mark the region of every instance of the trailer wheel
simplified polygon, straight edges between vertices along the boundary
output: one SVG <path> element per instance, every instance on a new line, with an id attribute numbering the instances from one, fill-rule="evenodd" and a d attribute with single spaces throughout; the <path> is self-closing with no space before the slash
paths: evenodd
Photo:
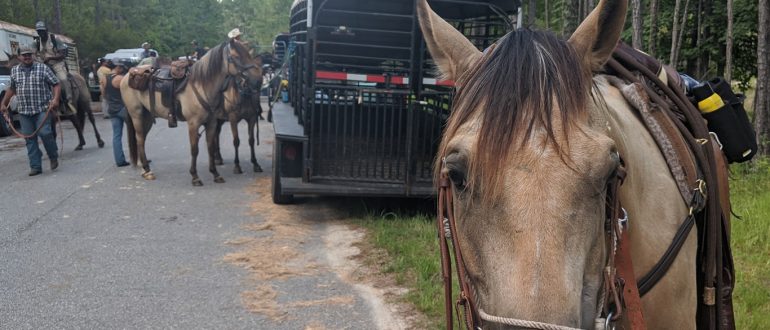
<path id="1" fill-rule="evenodd" d="M 272 199 L 274 204 L 291 204 L 293 201 L 293 195 L 280 194 L 281 189 L 279 168 L 280 154 L 277 153 L 278 146 L 278 142 L 275 142 L 273 146 L 273 153 L 272 174 L 271 187 Z"/>

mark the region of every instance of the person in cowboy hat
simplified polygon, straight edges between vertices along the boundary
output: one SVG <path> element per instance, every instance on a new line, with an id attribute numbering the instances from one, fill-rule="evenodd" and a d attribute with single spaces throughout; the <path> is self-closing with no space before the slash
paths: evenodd
<path id="1" fill-rule="evenodd" d="M 239 28 L 235 28 L 228 32 L 228 38 L 232 40 L 235 40 L 239 42 L 244 42 L 241 40 L 241 36 L 242 34 Z"/>
<path id="2" fill-rule="evenodd" d="M 59 80 L 51 68 L 35 60 L 35 49 L 25 46 L 19 53 L 21 63 L 12 68 L 10 74 L 11 81 L 4 98 L 0 103 L 0 112 L 4 113 L 8 112 L 8 106 L 12 97 L 17 96 L 17 110 L 20 116 L 21 128 L 21 133 L 25 135 L 26 145 L 30 168 L 29 176 L 35 176 L 42 173 L 42 153 L 38 146 L 38 136 L 42 141 L 49 159 L 51 171 L 58 167 L 58 151 L 52 127 L 53 116 L 49 113 L 58 108 L 61 89 Z"/>
<path id="3" fill-rule="evenodd" d="M 151 56 L 152 52 L 150 48 L 151 46 L 152 45 L 148 42 L 144 42 L 143 44 L 142 42 L 141 48 L 143 48 L 143 52 L 141 54 L 141 59 L 143 59 Z"/>
<path id="4" fill-rule="evenodd" d="M 49 34 L 44 22 L 38 21 L 35 26 L 38 36 L 35 38 L 38 43 L 38 60 L 47 65 L 52 69 L 61 83 L 63 96 L 69 111 L 75 113 L 76 109 L 71 102 L 73 96 L 71 87 L 68 78 L 68 72 L 65 61 L 68 50 L 65 44 L 57 41 L 54 34 Z"/>

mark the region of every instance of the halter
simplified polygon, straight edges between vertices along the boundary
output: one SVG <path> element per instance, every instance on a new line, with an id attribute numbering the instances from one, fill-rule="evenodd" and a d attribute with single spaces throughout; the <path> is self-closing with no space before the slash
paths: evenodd
<path id="1" fill-rule="evenodd" d="M 603 270 L 604 286 L 598 308 L 599 312 L 595 321 L 595 329 L 608 329 L 612 323 L 618 320 L 625 309 L 632 329 L 645 329 L 641 306 L 641 302 L 631 262 L 628 239 L 628 217 L 626 211 L 620 205 L 618 190 L 626 175 L 625 169 L 621 164 L 607 185 L 607 203 L 605 225 L 605 238 L 609 253 L 606 264 Z M 453 197 L 450 180 L 446 174 L 441 174 L 439 181 L 439 194 L 437 224 L 440 240 L 442 275 L 444 286 L 447 330 L 453 328 L 451 264 L 449 249 L 449 243 L 452 245 L 460 290 L 459 297 L 455 304 L 457 311 L 458 323 L 463 324 L 469 329 L 481 329 L 481 320 L 501 324 L 534 329 L 559 330 L 578 330 L 575 328 L 540 322 L 495 316 L 486 313 L 477 305 L 469 283 L 461 250 L 454 239 L 458 237 L 453 208 Z M 461 307 L 464 313 L 464 323 L 459 320 Z"/>
<path id="2" fill-rule="evenodd" d="M 253 94 L 254 90 L 248 82 L 248 76 L 245 72 L 257 66 L 253 63 L 245 65 L 233 57 L 230 52 L 231 48 L 228 43 L 224 51 L 227 53 L 227 63 L 235 66 L 238 71 L 238 73 L 234 75 L 227 72 L 221 86 L 217 92 L 223 95 L 221 99 L 217 99 L 216 105 L 221 105 L 224 101 L 224 96 L 223 92 L 227 90 L 232 82 L 240 96 L 249 96 Z M 193 93 L 198 101 L 204 108 L 214 112 L 214 109 L 202 96 L 195 86 L 191 85 Z M 240 103 L 240 97 L 239 99 L 237 103 Z"/>

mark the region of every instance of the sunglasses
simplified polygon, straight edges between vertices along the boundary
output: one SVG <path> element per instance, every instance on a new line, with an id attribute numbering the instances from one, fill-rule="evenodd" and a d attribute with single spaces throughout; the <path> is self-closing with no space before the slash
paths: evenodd
<path id="1" fill-rule="evenodd" d="M 33 54 L 22 54 L 19 56 L 24 57 L 32 57 Z"/>

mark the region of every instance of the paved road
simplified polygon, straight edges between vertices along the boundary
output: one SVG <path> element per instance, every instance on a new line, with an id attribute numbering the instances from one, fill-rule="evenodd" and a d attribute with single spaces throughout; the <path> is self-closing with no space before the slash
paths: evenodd
<path id="1" fill-rule="evenodd" d="M 268 122 L 260 122 L 262 142 L 257 156 L 266 173 L 253 173 L 247 160 L 243 175 L 233 174 L 229 128 L 222 135 L 225 164 L 220 170 L 227 182 L 216 185 L 207 170 L 207 155 L 204 147 L 197 163 L 204 187 L 191 187 L 189 173 L 189 149 L 185 125 L 170 130 L 161 119 L 149 135 L 148 154 L 158 180 L 145 182 L 134 167 L 117 168 L 112 161 L 110 121 L 97 115 L 98 126 L 108 145 L 97 149 L 92 129 L 86 128 L 87 144 L 83 151 L 73 151 L 76 139 L 70 123 L 63 123 L 65 149 L 58 170 L 51 172 L 44 158 L 44 174 L 30 178 L 22 139 L 0 138 L 0 329 L 328 329 L 352 329 L 401 328 L 399 324 L 377 314 L 378 300 L 367 289 L 349 281 L 339 270 L 348 267 L 345 258 L 350 249 L 347 244 L 360 234 L 332 221 L 284 221 L 308 213 L 299 208 L 277 209 L 268 200 L 272 128 Z M 248 144 L 241 142 L 241 159 L 248 159 Z"/>

